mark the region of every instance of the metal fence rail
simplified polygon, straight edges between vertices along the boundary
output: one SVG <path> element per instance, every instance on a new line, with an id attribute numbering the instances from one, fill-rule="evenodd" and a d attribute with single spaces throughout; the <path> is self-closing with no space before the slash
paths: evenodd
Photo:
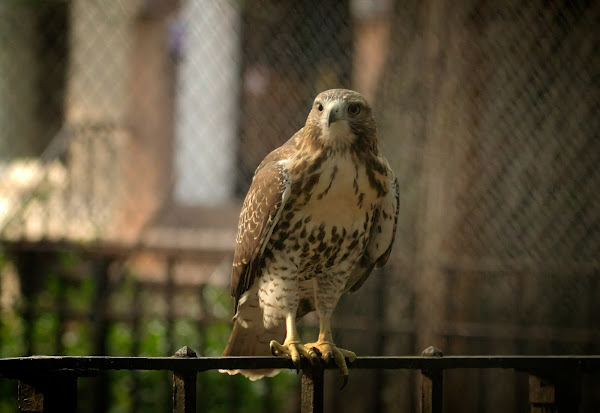
<path id="1" fill-rule="evenodd" d="M 266 357 L 197 357 L 191 349 L 183 347 L 172 357 L 109 357 L 97 356 L 75 357 L 25 357 L 0 359 L 0 377 L 19 380 L 18 393 L 19 412 L 75 412 L 77 405 L 77 377 L 95 376 L 100 372 L 110 370 L 165 370 L 173 372 L 173 413 L 196 412 L 196 373 L 218 369 L 295 368 L 289 359 Z M 353 369 L 405 369 L 421 371 L 421 412 L 443 412 L 444 371 L 451 369 L 510 369 L 529 373 L 529 400 L 531 412 L 546 411 L 558 412 L 575 411 L 580 399 L 579 383 L 583 374 L 597 375 L 600 371 L 600 356 L 445 356 L 438 350 L 430 346 L 421 357 L 361 357 L 349 366 Z M 301 412 L 323 412 L 324 370 L 337 368 L 331 363 L 324 365 L 312 365 L 303 358 L 301 406 Z"/>

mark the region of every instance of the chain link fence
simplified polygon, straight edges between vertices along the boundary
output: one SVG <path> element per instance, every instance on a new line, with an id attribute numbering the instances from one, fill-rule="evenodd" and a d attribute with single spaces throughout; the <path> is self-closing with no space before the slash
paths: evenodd
<path id="1" fill-rule="evenodd" d="M 75 0 L 71 1 L 11 0 L 0 3 L 0 234 L 6 245 L 91 241 L 125 247 L 135 245 L 192 250 L 209 259 L 176 260 L 177 280 L 226 288 L 239 208 L 259 160 L 301 128 L 316 94 L 327 88 L 346 87 L 362 91 L 375 109 L 382 149 L 398 176 L 401 192 L 399 229 L 390 265 L 372 277 L 359 293 L 342 299 L 336 314 L 336 341 L 362 354 L 415 354 L 432 344 L 449 354 L 598 354 L 600 346 L 599 314 L 600 276 L 600 66 L 598 2 L 395 2 L 391 0 L 309 1 L 189 1 L 147 0 L 123 1 Z M 449 411 L 523 411 L 526 405 L 526 376 L 473 372 L 451 372 L 446 393 Z M 418 405 L 414 377 L 401 373 L 355 371 L 346 391 L 326 396 L 330 411 L 414 411 Z M 141 280 L 153 272 L 164 283 L 164 266 L 136 258 L 123 267 Z M 585 377 L 581 411 L 594 411 L 600 404 L 597 381 Z M 263 406 L 294 410 L 285 386 L 269 390 L 274 397 Z M 6 258 L 2 277 L 3 315 L 11 309 L 8 283 Z M 267 390 L 255 389 L 257 399 Z"/>

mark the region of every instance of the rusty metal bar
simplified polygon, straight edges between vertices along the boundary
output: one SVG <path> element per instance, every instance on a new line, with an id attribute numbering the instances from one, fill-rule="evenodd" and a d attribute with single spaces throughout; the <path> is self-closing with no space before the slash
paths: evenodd
<path id="1" fill-rule="evenodd" d="M 70 373 L 57 373 L 53 375 L 42 375 L 34 377 L 24 377 L 19 380 L 18 385 L 18 404 L 19 412 L 24 413 L 75 413 L 77 408 L 77 376 Z"/>
<path id="2" fill-rule="evenodd" d="M 92 334 L 92 351 L 94 355 L 103 356 L 107 353 L 106 347 L 109 324 L 107 314 L 108 298 L 110 294 L 109 270 L 113 261 L 107 257 L 96 257 L 93 262 L 92 276 L 94 283 L 94 291 L 92 303 L 90 309 L 90 319 Z M 92 397 L 92 413 L 105 413 L 108 409 L 109 380 L 107 372 L 101 370 L 94 381 L 94 385 Z"/>
<path id="3" fill-rule="evenodd" d="M 193 369 L 182 369 L 173 371 L 173 413 L 196 413 L 196 391 L 197 371 Z M 184 358 L 196 358 L 197 356 L 193 350 L 186 346 L 184 346 L 175 353 L 173 357 Z"/>
<path id="4" fill-rule="evenodd" d="M 576 371 L 553 371 L 547 370 L 544 372 L 534 372 L 529 375 L 529 395 L 530 409 L 531 413 L 564 412 L 578 411 L 580 401 L 581 381 L 581 375 Z"/>
<path id="5" fill-rule="evenodd" d="M 37 357 L 0 358 L 0 377 L 15 378 L 67 369 L 81 371 L 83 376 L 86 370 L 96 374 L 98 370 L 165 370 L 169 371 L 185 369 L 191 369 L 199 371 L 223 369 L 229 370 L 240 369 L 296 369 L 290 359 L 272 357 L 202 357 L 187 359 L 182 359 L 171 357 L 119 357 L 97 356 L 35 356 Z M 360 357 L 348 365 L 350 369 L 407 369 L 411 370 L 432 369 L 478 369 L 501 368 L 532 372 L 540 369 L 558 371 L 600 372 L 600 354 L 590 356 L 455 356 L 433 357 L 411 356 L 394 356 Z M 324 369 L 336 369 L 335 363 L 329 363 Z"/>
<path id="6" fill-rule="evenodd" d="M 322 413 L 324 408 L 324 367 L 318 363 L 311 365 L 309 361 L 305 359 L 302 359 L 302 372 L 301 395 L 301 413 Z"/>
<path id="7" fill-rule="evenodd" d="M 439 368 L 423 368 L 421 371 L 421 413 L 442 413 L 443 405 L 443 369 Z M 443 353 L 438 349 L 434 347 L 430 347 L 422 352 L 422 357 L 432 357 L 439 358 L 443 357 Z"/>
<path id="8" fill-rule="evenodd" d="M 196 357 L 193 351 L 185 347 L 178 352 L 178 357 L 61 357 L 28 357 L 0 359 L 0 378 L 19 379 L 19 408 L 21 412 L 75 412 L 77 377 L 94 375 L 111 370 L 165 370 L 174 372 L 174 396 L 173 407 L 175 412 L 194 412 L 196 402 L 196 373 L 208 370 L 223 369 L 256 369 L 265 368 L 296 369 L 289 359 L 269 357 Z M 587 373 L 597 375 L 600 371 L 600 356 L 455 356 L 443 357 L 440 351 L 430 347 L 419 357 L 361 357 L 348 365 L 352 369 L 404 369 L 421 370 L 422 382 L 421 410 L 425 412 L 441 412 L 443 397 L 443 372 L 447 369 L 479 369 L 502 368 L 528 372 L 531 376 L 529 393 L 532 411 L 569 411 L 580 402 L 581 375 Z M 313 366 L 303 359 L 302 398 L 302 412 L 323 412 L 323 370 L 336 368 L 333 362 Z"/>
<path id="9" fill-rule="evenodd" d="M 529 377 L 529 398 L 531 410 L 531 413 L 545 413 L 558 412 L 558 408 L 556 404 L 556 390 L 555 385 L 551 382 L 538 376 L 531 374 Z"/>

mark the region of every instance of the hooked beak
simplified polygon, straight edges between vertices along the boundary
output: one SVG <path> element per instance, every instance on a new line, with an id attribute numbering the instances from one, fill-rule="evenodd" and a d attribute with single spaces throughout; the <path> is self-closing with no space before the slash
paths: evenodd
<path id="1" fill-rule="evenodd" d="M 333 123 L 343 118 L 343 112 L 341 112 L 343 107 L 343 102 L 339 101 L 334 101 L 329 103 L 328 102 L 327 108 L 329 112 L 328 115 L 328 128 Z"/>
<path id="2" fill-rule="evenodd" d="M 337 120 L 336 113 L 336 108 L 332 108 L 329 113 L 328 120 L 328 127 L 334 122 Z"/>

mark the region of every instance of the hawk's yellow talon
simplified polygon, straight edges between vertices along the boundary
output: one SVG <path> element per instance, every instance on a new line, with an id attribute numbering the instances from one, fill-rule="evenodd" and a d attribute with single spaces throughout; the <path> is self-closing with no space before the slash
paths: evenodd
<path id="1" fill-rule="evenodd" d="M 348 377 L 348 375 L 344 375 L 343 378 L 343 383 L 339 390 L 341 390 L 345 388 L 348 382 L 349 375 Z"/>
<path id="2" fill-rule="evenodd" d="M 282 346 L 274 340 L 271 340 L 269 345 L 272 355 L 276 357 L 279 356 L 279 348 Z"/>
<path id="3" fill-rule="evenodd" d="M 308 353 L 311 364 L 313 364 L 315 360 L 317 360 L 319 357 L 317 353 L 315 352 L 314 348 L 309 348 Z"/>
<path id="4" fill-rule="evenodd" d="M 342 354 L 344 357 L 348 359 L 351 363 L 355 361 L 357 358 L 356 354 L 354 352 L 347 350 L 339 348 L 338 349 Z"/>
<path id="5" fill-rule="evenodd" d="M 354 362 L 357 357 L 355 353 L 351 351 L 339 348 L 334 343 L 327 341 L 319 341 L 315 343 L 305 344 L 305 347 L 309 347 L 314 354 L 319 353 L 324 361 L 328 361 L 330 358 L 334 358 L 335 363 L 343 377 L 344 382 L 341 388 L 343 389 L 348 382 L 349 370 L 347 366 L 346 359 L 350 362 Z"/>
<path id="6" fill-rule="evenodd" d="M 279 344 L 276 340 L 271 340 L 270 345 L 271 353 L 275 356 L 281 356 L 285 355 L 289 357 L 297 368 L 297 370 L 300 366 L 300 361 L 301 357 L 307 358 L 311 363 L 314 361 L 316 354 L 313 349 L 309 349 L 298 341 L 288 342 L 290 343 Z"/>

